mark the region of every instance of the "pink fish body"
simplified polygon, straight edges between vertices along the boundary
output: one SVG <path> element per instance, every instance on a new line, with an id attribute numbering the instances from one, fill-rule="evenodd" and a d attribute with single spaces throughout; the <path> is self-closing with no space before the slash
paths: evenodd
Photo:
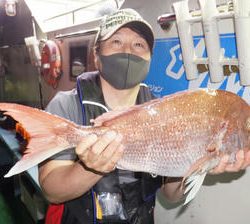
<path id="1" fill-rule="evenodd" d="M 16 120 L 21 123 L 29 141 L 28 148 L 25 155 L 10 171 L 7 176 L 14 175 L 28 169 L 55 154 L 61 151 L 74 146 L 87 135 L 91 133 L 102 134 L 107 130 L 114 130 L 122 134 L 125 147 L 124 155 L 116 166 L 122 169 L 146 172 L 164 176 L 185 176 L 189 173 L 197 172 L 205 163 L 209 170 L 216 165 L 220 157 L 225 153 L 234 155 L 237 150 L 249 147 L 250 111 L 248 104 L 238 96 L 230 92 L 219 90 L 200 89 L 200 90 L 182 92 L 151 101 L 141 105 L 135 106 L 125 111 L 114 114 L 108 113 L 97 119 L 102 122 L 96 127 L 87 127 L 79 126 L 61 118 L 36 109 L 16 104 L 0 103 L 0 110 L 5 111 Z M 210 160 L 214 163 L 208 166 Z"/>
<path id="2" fill-rule="evenodd" d="M 199 161 L 214 159 L 219 159 L 224 153 L 234 155 L 238 149 L 249 148 L 250 109 L 247 103 L 238 96 L 230 92 L 218 90 L 206 90 L 200 90 L 183 92 L 152 101 L 148 103 L 133 108 L 119 116 L 102 124 L 123 134 L 124 138 L 124 143 L 126 147 L 124 155 L 117 165 L 121 168 L 136 171 L 142 171 L 164 176 L 185 176 L 194 164 Z"/>

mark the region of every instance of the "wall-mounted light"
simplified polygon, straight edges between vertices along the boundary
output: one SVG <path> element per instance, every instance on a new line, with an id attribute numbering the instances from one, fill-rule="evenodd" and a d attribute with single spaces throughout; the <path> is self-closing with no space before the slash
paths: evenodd
<path id="1" fill-rule="evenodd" d="M 5 3 L 5 7 L 6 15 L 11 16 L 16 16 L 16 5 L 18 0 L 6 0 Z"/>

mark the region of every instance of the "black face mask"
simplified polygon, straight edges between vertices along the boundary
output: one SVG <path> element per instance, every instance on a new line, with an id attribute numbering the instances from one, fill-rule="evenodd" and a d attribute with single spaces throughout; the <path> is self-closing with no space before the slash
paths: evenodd
<path id="1" fill-rule="evenodd" d="M 133 87 L 140 83 L 145 79 L 149 69 L 150 61 L 148 61 L 138 56 L 126 53 L 116 53 L 118 54 L 114 54 L 107 56 L 100 55 L 100 59 L 102 64 L 102 68 L 101 75 L 107 82 L 115 88 L 118 89 L 128 89 Z"/>

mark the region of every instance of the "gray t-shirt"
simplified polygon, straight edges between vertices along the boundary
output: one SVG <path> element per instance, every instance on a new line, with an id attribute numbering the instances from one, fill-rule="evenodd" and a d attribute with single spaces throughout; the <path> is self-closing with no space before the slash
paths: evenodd
<path id="1" fill-rule="evenodd" d="M 81 106 L 79 100 L 76 89 L 73 89 L 69 91 L 62 91 L 58 92 L 55 96 L 49 103 L 46 108 L 46 111 L 59 116 L 67 119 L 77 124 L 82 125 L 83 121 L 82 116 Z M 77 158 L 74 149 L 69 149 L 61 152 L 51 157 L 50 159 L 65 160 L 76 160 Z"/>
<path id="2" fill-rule="evenodd" d="M 46 107 L 46 111 L 72 121 L 82 126 L 83 122 L 81 107 L 78 95 L 77 94 L 77 89 L 73 89 L 69 91 L 59 91 Z M 51 157 L 50 160 L 77 160 L 77 157 L 75 153 L 74 148 L 70 148 L 72 149 L 65 150 Z M 133 173 L 130 171 L 122 170 L 118 170 L 119 174 L 119 182 L 122 183 L 127 183 L 132 182 L 136 180 L 134 177 Z"/>

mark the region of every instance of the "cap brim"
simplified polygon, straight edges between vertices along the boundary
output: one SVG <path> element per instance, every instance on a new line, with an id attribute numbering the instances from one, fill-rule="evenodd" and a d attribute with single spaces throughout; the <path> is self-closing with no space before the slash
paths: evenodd
<path id="1" fill-rule="evenodd" d="M 134 21 L 129 21 L 122 24 L 116 26 L 105 35 L 99 38 L 100 41 L 103 41 L 108 39 L 117 31 L 123 27 L 128 25 L 132 27 L 134 26 L 137 30 L 144 35 L 148 43 L 151 50 L 152 50 L 154 41 L 154 34 L 150 25 L 146 23 L 148 22 L 137 20 L 132 20 Z"/>

